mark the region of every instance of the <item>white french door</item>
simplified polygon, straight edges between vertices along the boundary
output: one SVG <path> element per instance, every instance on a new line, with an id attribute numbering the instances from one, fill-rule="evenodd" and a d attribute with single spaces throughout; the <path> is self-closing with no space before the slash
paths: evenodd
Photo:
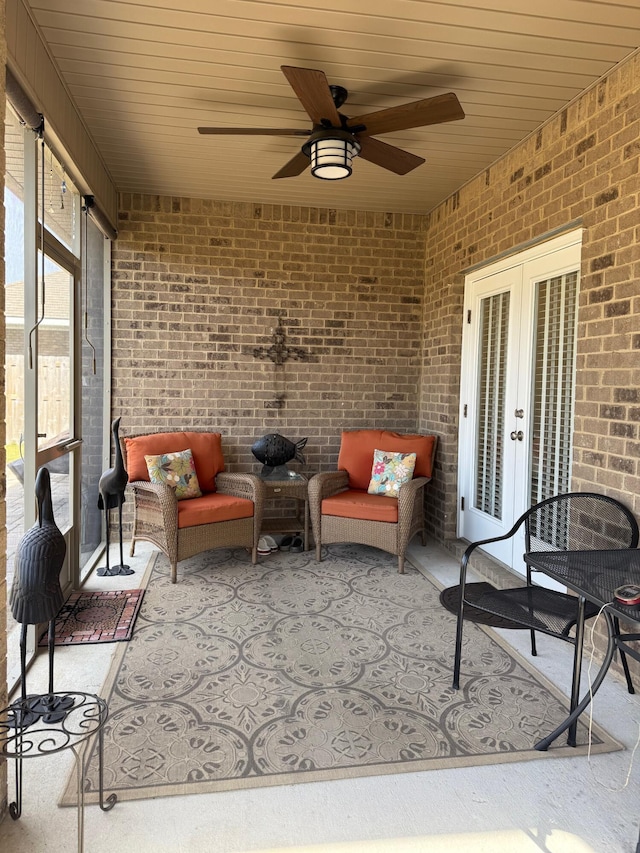
<path id="1" fill-rule="evenodd" d="M 570 490 L 575 363 L 575 344 L 581 237 L 581 231 L 574 231 L 466 276 L 459 440 L 459 502 L 458 535 L 470 542 L 504 535 L 525 510 L 539 500 Z M 522 572 L 523 536 L 487 546 L 486 551 L 514 570 Z"/>

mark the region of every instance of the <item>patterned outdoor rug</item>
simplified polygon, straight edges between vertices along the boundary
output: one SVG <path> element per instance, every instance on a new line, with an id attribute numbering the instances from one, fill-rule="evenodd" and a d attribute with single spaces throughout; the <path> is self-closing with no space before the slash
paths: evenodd
<path id="1" fill-rule="evenodd" d="M 121 591 L 100 591 L 74 592 L 60 610 L 55 622 L 55 645 L 69 645 L 124 641 L 130 639 L 144 594 L 143 588 Z M 48 646 L 48 633 L 46 629 L 39 642 L 39 646 Z"/>
<path id="2" fill-rule="evenodd" d="M 156 560 L 132 640 L 117 651 L 103 692 L 111 712 L 104 731 L 104 790 L 123 800 L 381 774 L 586 754 L 587 731 L 580 725 L 577 749 L 568 748 L 563 737 L 546 753 L 535 752 L 533 745 L 565 718 L 568 701 L 488 629 L 469 623 L 465 627 L 461 690 L 451 689 L 455 618 L 439 604 L 437 585 L 408 563 L 405 576 L 397 574 L 397 558 L 364 546 L 332 545 L 321 564 L 310 553 L 276 553 L 252 567 L 244 550 L 216 550 L 180 563 L 177 585 L 170 584 L 168 562 L 162 555 Z M 87 800 L 95 803 L 98 780 L 95 744 L 86 782 Z M 596 727 L 592 752 L 621 748 L 611 737 Z M 74 804 L 75 780 L 71 778 L 61 804 Z"/>

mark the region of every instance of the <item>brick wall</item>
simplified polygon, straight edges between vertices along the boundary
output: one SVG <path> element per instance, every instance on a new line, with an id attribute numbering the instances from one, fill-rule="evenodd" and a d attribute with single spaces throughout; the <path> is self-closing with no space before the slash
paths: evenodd
<path id="1" fill-rule="evenodd" d="M 420 428 L 442 432 L 439 450 L 440 475 L 433 490 L 437 501 L 428 504 L 432 528 L 441 531 L 445 540 L 454 540 L 456 532 L 457 426 L 465 268 L 488 260 L 577 220 L 584 228 L 578 324 L 576 394 L 572 489 L 602 492 L 621 500 L 640 518 L 640 68 L 640 57 L 635 56 L 498 162 L 459 190 L 428 216 L 425 297 L 425 339 Z"/>
<path id="2" fill-rule="evenodd" d="M 456 536 L 457 419 L 465 268 L 481 263 L 578 219 L 584 229 L 580 291 L 573 475 L 572 488 L 600 491 L 623 500 L 640 517 L 640 216 L 640 57 L 635 56 L 482 174 L 477 176 L 428 216 L 427 231 L 424 373 L 421 400 L 421 428 L 442 432 L 439 454 L 441 474 L 436 485 L 438 500 L 434 510 L 433 526 L 442 530 L 447 540 Z"/>
<path id="3" fill-rule="evenodd" d="M 258 470 L 248 448 L 259 435 L 274 430 L 294 439 L 309 435 L 307 472 L 325 469 L 335 463 L 340 429 L 371 425 L 436 433 L 440 438 L 436 474 L 427 504 L 427 528 L 438 539 L 449 542 L 456 537 L 457 434 L 464 270 L 579 219 L 584 231 L 579 323 L 573 488 L 594 488 L 622 498 L 640 515 L 639 465 L 640 451 L 638 230 L 639 60 L 635 56 L 426 217 L 377 214 L 132 195 L 121 198 L 120 237 L 114 250 L 114 413 L 123 415 L 123 433 L 196 423 L 223 431 L 230 467 Z M 279 368 L 253 357 L 254 348 L 271 346 L 270 333 L 281 317 L 287 346 L 302 348 L 305 360 L 290 360 Z"/>
<path id="4" fill-rule="evenodd" d="M 122 415 L 121 435 L 150 430 L 196 426 L 220 430 L 228 468 L 259 471 L 260 466 L 249 452 L 254 441 L 267 432 L 278 432 L 293 440 L 307 437 L 305 473 L 335 466 L 341 429 L 369 426 L 409 431 L 417 428 L 424 283 L 424 217 L 123 194 L 118 237 L 113 254 L 113 416 Z M 277 368 L 270 359 L 254 357 L 254 349 L 268 350 L 280 320 L 285 336 L 284 346 L 302 351 Z"/>

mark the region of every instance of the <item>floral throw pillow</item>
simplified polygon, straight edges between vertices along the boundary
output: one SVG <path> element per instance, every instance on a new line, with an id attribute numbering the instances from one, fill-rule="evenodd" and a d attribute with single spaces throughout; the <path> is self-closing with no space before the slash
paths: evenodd
<path id="1" fill-rule="evenodd" d="M 145 455 L 150 481 L 157 484 L 165 484 L 175 489 L 177 500 L 181 500 L 198 497 L 202 495 L 199 485 L 191 449 L 182 451 L 157 455 Z"/>
<path id="2" fill-rule="evenodd" d="M 368 489 L 368 494 L 379 494 L 398 498 L 400 486 L 412 479 L 416 461 L 416 453 L 389 452 L 375 449 L 371 478 Z"/>

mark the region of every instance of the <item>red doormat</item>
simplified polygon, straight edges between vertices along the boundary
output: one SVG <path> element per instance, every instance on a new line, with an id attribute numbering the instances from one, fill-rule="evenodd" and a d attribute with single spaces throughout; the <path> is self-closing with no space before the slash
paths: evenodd
<path id="1" fill-rule="evenodd" d="M 60 610 L 55 623 L 55 645 L 92 644 L 106 642 L 126 641 L 130 639 L 144 594 L 144 589 L 133 589 L 121 591 L 112 591 L 74 592 Z M 38 646 L 48 646 L 48 631 L 44 631 Z"/>

